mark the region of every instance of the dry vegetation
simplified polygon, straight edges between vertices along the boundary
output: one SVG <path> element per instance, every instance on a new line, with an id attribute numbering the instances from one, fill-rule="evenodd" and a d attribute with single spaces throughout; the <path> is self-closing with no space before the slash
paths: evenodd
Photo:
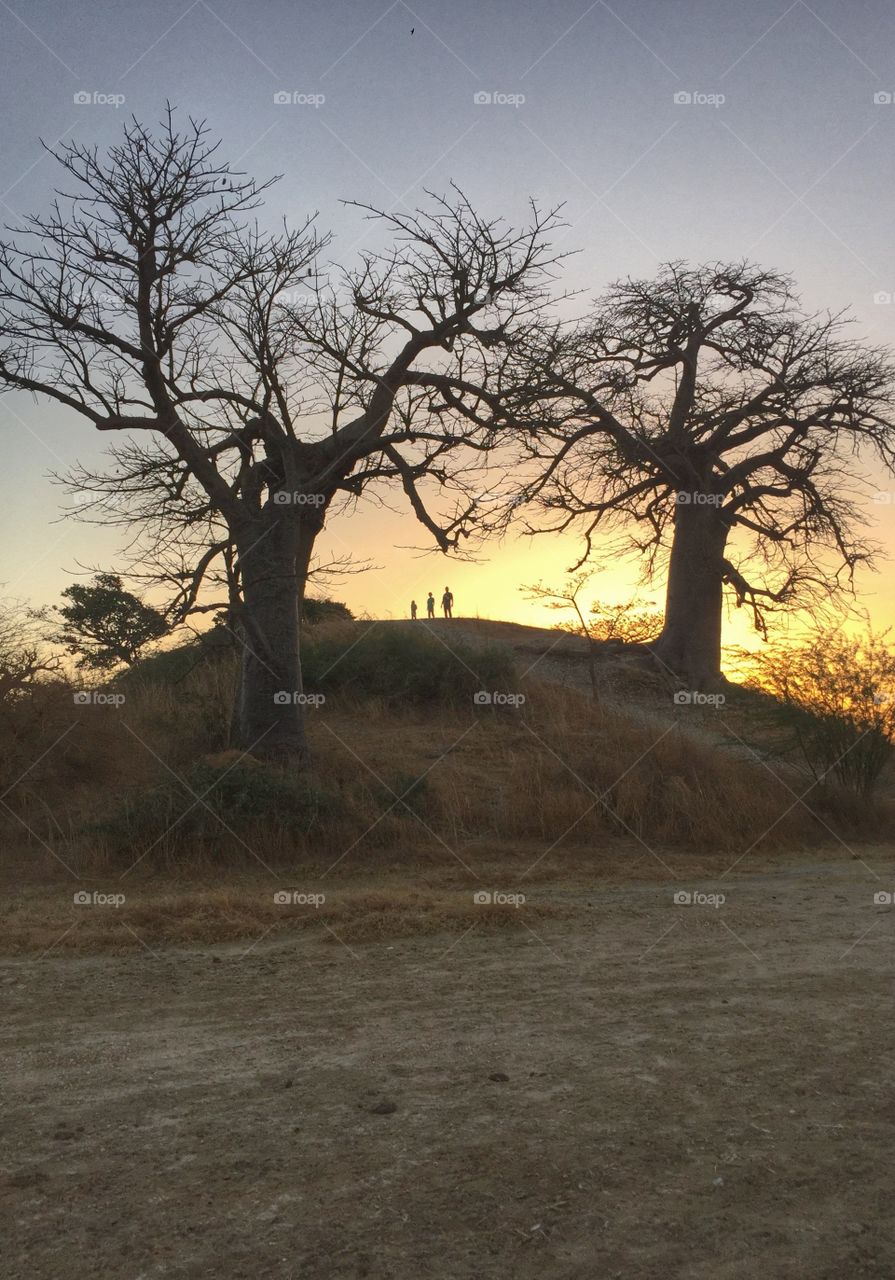
<path id="1" fill-rule="evenodd" d="M 758 763 L 735 739 L 743 710 L 733 698 L 723 714 L 673 707 L 669 692 L 637 670 L 629 675 L 633 702 L 594 705 L 581 691 L 513 672 L 507 650 L 464 649 L 464 660 L 526 700 L 521 706 L 476 706 L 470 691 L 479 683 L 468 667 L 452 689 L 449 668 L 417 678 L 396 631 L 375 638 L 375 678 L 366 676 L 358 626 L 323 629 L 308 665 L 328 691 L 325 705 L 309 713 L 314 764 L 303 778 L 225 748 L 236 666 L 227 654 L 122 680 L 123 705 L 75 704 L 72 687 L 57 680 L 4 707 L 1 730 L 4 765 L 6 876 L 17 884 L 3 924 L 7 949 L 132 946 L 191 940 L 256 939 L 266 932 L 315 926 L 344 941 L 481 925 L 502 928 L 515 912 L 476 906 L 471 895 L 484 886 L 517 891 L 553 880 L 588 885 L 621 872 L 634 878 L 694 867 L 722 871 L 743 854 L 773 855 L 835 841 L 837 833 L 874 838 L 885 827 L 885 807 L 860 812 L 835 791 L 814 789 L 803 804 L 796 799 L 811 785 Z M 73 892 L 95 890 L 127 897 L 122 907 L 88 911 L 73 902 Z M 272 895 L 281 888 L 326 894 L 325 908 L 277 905 Z M 518 917 L 530 923 L 565 908 L 530 900 Z M 402 691 L 389 695 L 389 663 L 401 668 Z M 331 652 L 360 655 L 327 670 Z M 427 678 L 439 687 L 426 698 Z"/>

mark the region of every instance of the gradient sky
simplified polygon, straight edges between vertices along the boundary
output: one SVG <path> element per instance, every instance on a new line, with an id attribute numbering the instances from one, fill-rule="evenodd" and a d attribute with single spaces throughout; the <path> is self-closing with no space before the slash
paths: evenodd
<path id="1" fill-rule="evenodd" d="M 350 262 L 367 231 L 358 213 L 339 204 L 350 198 L 399 209 L 456 180 L 483 212 L 522 220 L 530 195 L 544 205 L 566 202 L 563 246 L 580 250 L 567 269 L 568 286 L 596 291 L 621 274 L 649 275 L 666 259 L 751 258 L 794 274 L 807 307 L 851 308 L 860 335 L 895 344 L 895 304 L 874 297 L 894 294 L 895 6 L 871 0 L 845 8 L 830 2 L 711 0 L 560 0 L 550 4 L 500 0 L 291 3 L 286 0 L 157 0 L 149 6 L 72 0 L 0 0 L 4 25 L 0 57 L 0 194 L 5 222 L 46 205 L 57 175 L 38 143 L 71 136 L 104 146 L 116 139 L 127 113 L 155 122 L 166 100 L 209 121 L 227 156 L 257 177 L 285 175 L 267 199 L 270 221 L 315 211 L 336 236 L 332 256 Z M 4 489 L 0 575 L 3 593 L 41 603 L 53 601 L 84 565 L 113 566 L 121 533 L 57 520 L 65 499 L 47 473 L 100 459 L 106 440 L 80 419 L 17 394 L 0 397 Z M 426 541 L 410 515 L 371 511 L 327 530 L 322 551 L 352 549 L 383 567 L 343 582 L 335 592 L 358 611 L 383 616 L 405 614 L 410 597 L 452 585 L 458 613 L 544 622 L 553 616 L 523 602 L 518 585 L 540 578 L 558 580 L 575 553 L 572 542 L 508 540 L 478 566 L 417 557 L 398 548 Z M 879 621 L 895 621 L 890 558 L 860 582 Z M 632 595 L 637 569 L 620 565 L 595 582 L 595 595 L 615 601 Z M 867 498 L 877 537 L 895 554 L 895 505 Z M 278 90 L 325 97 L 320 106 L 275 104 Z M 476 104 L 480 92 L 524 96 L 519 105 Z M 125 96 L 124 105 L 75 103 L 77 94 Z M 721 104 L 675 102 L 682 94 L 724 96 Z M 738 619 L 724 638 L 742 641 L 747 631 Z M 895 481 L 875 475 L 872 488 L 895 490 Z"/>

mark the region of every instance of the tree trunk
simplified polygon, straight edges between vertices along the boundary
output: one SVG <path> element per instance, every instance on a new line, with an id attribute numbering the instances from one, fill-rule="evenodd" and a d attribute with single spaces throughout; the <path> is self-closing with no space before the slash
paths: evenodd
<path id="1" fill-rule="evenodd" d="M 300 518 L 280 510 L 267 523 L 257 524 L 239 534 L 237 541 L 242 587 L 242 665 L 236 717 L 236 747 L 269 757 L 288 756 L 302 761 L 307 754 L 300 655 L 300 619 L 305 580 L 316 533 Z"/>
<path id="2" fill-rule="evenodd" d="M 723 587 L 723 561 L 728 528 L 716 505 L 679 502 L 676 509 L 666 597 L 666 607 L 663 631 L 652 648 L 663 664 L 688 681 L 692 690 L 707 690 L 719 682 L 721 675 L 721 630 Z"/>

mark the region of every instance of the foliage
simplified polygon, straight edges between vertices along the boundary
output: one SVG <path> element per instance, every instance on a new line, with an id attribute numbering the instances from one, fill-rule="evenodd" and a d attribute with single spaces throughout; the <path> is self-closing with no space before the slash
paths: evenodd
<path id="1" fill-rule="evenodd" d="M 344 603 L 324 598 L 312 598 L 306 597 L 303 602 L 303 610 L 302 615 L 304 623 L 312 625 L 330 621 L 341 621 L 348 622 L 353 620 L 354 616 L 351 611 Z"/>
<path id="2" fill-rule="evenodd" d="M 184 773 L 182 783 L 174 778 L 118 799 L 115 808 L 89 826 L 89 833 L 103 837 L 112 848 L 133 851 L 134 859 L 158 846 L 168 854 L 189 845 L 252 846 L 252 830 L 262 820 L 268 832 L 275 827 L 291 835 L 308 834 L 338 809 L 335 798 L 307 778 L 233 752 L 198 762 Z"/>
<path id="3" fill-rule="evenodd" d="M 107 671 L 121 664 L 133 667 L 145 646 L 167 634 L 168 625 L 163 615 L 124 588 L 119 576 L 107 573 L 96 574 L 92 584 L 72 584 L 61 593 L 68 603 L 53 610 L 62 620 L 61 629 L 50 637 L 56 643 L 65 645 L 69 653 L 78 656 L 78 668 Z"/>
<path id="4" fill-rule="evenodd" d="M 642 602 L 635 598 L 627 602 L 611 605 L 596 601 L 591 606 L 591 620 L 589 624 L 589 632 L 593 639 L 603 642 L 615 642 L 627 644 L 644 644 L 656 638 L 661 631 L 663 623 L 663 612 L 645 607 Z"/>
<path id="5" fill-rule="evenodd" d="M 895 738 L 895 653 L 885 632 L 876 635 L 870 628 L 862 635 L 850 635 L 837 628 L 819 630 L 807 642 L 796 646 L 773 644 L 751 656 L 753 671 L 752 684 L 771 694 L 763 718 L 774 730 L 775 754 L 799 754 L 819 783 L 832 779 L 860 797 L 870 797 L 892 755 Z"/>

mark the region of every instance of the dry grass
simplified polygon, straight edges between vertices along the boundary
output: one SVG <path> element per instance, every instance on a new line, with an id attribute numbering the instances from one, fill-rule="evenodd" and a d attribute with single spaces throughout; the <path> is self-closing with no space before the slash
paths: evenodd
<path id="1" fill-rule="evenodd" d="M 313 765 L 296 800 L 297 778 L 224 749 L 234 672 L 225 660 L 200 666 L 177 685 L 130 686 L 124 706 L 75 705 L 69 686 L 49 685 L 29 704 L 0 709 L 0 745 L 8 809 L 4 814 L 5 878 L 31 886 L 6 913 L 8 946 L 38 948 L 253 939 L 265 931 L 328 925 L 347 940 L 403 932 L 506 923 L 514 913 L 473 910 L 471 891 L 485 882 L 511 891 L 520 883 L 573 876 L 589 882 L 637 863 L 648 869 L 683 858 L 722 868 L 746 852 L 767 855 L 817 847 L 839 835 L 872 839 L 886 827 L 885 809 L 857 811 L 833 792 L 795 799 L 806 786 L 716 742 L 696 715 L 675 717 L 665 698 L 652 716 L 594 705 L 579 692 L 529 678 L 516 685 L 527 696 L 523 707 L 477 707 L 470 700 L 421 708 L 345 693 L 309 715 Z M 338 890 L 323 912 L 278 909 L 271 894 L 280 882 L 315 886 L 322 877 Z M 124 885 L 126 908 L 75 908 L 70 895 L 80 886 L 114 893 Z M 203 796 L 218 816 L 194 801 L 197 759 Z M 222 789 L 240 778 L 245 783 L 236 800 Z"/>
<path id="2" fill-rule="evenodd" d="M 253 880 L 243 878 L 215 887 L 190 883 L 162 884 L 103 882 L 98 901 L 92 901 L 94 889 L 72 890 L 71 882 L 28 887 L 7 904 L 3 914 L 3 950 L 8 953 L 37 953 L 119 951 L 175 945 L 225 943 L 251 946 L 261 940 L 311 930 L 325 943 L 348 944 L 445 932 L 458 934 L 473 928 L 486 931 L 537 926 L 543 919 L 570 914 L 568 909 L 552 904 L 526 901 L 519 906 L 475 903 L 472 890 L 410 888 L 401 884 L 335 889 L 308 886 L 308 881 L 296 876 L 297 893 L 323 896 L 323 903 L 277 903 L 274 894 L 285 892 L 278 883 L 258 877 Z M 91 901 L 79 904 L 74 901 L 75 893 L 85 894 Z M 106 900 L 119 893 L 125 900 L 114 906 Z"/>

